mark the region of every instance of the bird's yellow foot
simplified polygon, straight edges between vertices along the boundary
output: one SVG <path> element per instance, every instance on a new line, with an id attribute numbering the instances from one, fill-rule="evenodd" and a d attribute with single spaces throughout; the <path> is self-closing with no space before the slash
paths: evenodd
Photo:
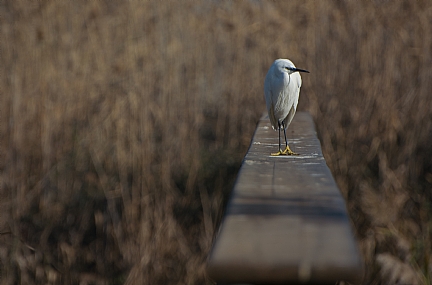
<path id="1" fill-rule="evenodd" d="M 273 156 L 286 155 L 286 153 L 283 153 L 285 152 L 280 149 L 277 153 L 271 153 L 271 156 Z"/>
<path id="2" fill-rule="evenodd" d="M 292 151 L 289 147 L 288 145 L 282 153 L 284 155 L 299 155 L 299 154 Z"/>

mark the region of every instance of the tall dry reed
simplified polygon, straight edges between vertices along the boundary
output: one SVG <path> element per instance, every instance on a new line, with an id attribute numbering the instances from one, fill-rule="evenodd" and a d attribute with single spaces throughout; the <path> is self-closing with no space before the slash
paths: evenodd
<path id="1" fill-rule="evenodd" d="M 173 284 L 210 283 L 205 274 L 205 260 L 222 213 L 224 203 L 258 120 L 264 109 L 263 79 L 274 58 L 287 57 L 312 72 L 304 78 L 299 110 L 307 110 L 314 116 L 325 156 L 343 194 L 365 259 L 366 273 L 364 284 L 386 284 L 401 283 L 426 284 L 430 283 L 432 156 L 432 82 L 432 4 L 427 1 L 229 1 L 29 1 L 19 0 L 0 3 L 1 112 L 0 271 L 1 284 L 23 283 L 28 284 Z"/>

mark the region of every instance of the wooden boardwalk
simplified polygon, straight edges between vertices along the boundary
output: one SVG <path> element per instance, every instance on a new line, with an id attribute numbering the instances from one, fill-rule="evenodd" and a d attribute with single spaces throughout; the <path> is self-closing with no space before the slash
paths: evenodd
<path id="1" fill-rule="evenodd" d="M 322 154 L 312 118 L 308 113 L 298 112 L 287 132 L 291 149 L 300 156 L 269 156 L 278 150 L 277 132 L 273 131 L 267 116 L 261 118 L 248 151 L 245 157 L 227 207 L 225 215 L 208 261 L 208 274 L 219 283 L 233 283 L 270 284 L 274 283 L 303 284 L 334 284 L 338 280 L 353 282 L 361 282 L 362 272 L 362 264 L 343 199 Z"/>

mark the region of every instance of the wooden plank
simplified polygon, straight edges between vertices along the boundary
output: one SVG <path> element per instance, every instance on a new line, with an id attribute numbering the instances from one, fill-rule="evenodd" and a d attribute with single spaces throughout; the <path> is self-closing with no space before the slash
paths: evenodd
<path id="1" fill-rule="evenodd" d="M 288 283 L 333 284 L 338 280 L 353 282 L 359 281 L 362 275 L 362 264 L 347 214 L 344 201 L 324 159 L 311 116 L 304 112 L 298 112 L 287 132 L 291 149 L 300 156 L 270 156 L 270 152 L 276 152 L 278 148 L 277 132 L 272 130 L 268 117 L 264 116 L 259 123 L 248 152 L 245 157 L 227 207 L 223 222 L 213 247 L 208 263 L 208 273 L 211 278 L 221 283 Z"/>

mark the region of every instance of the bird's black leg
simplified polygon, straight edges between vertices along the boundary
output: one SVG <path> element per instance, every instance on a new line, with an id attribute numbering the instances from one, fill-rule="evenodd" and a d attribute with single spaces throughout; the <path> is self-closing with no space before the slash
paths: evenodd
<path id="1" fill-rule="evenodd" d="M 286 148 L 288 148 L 288 144 L 287 140 L 286 131 L 284 124 L 284 122 L 282 122 L 283 132 L 284 130 L 284 135 L 286 146 Z"/>
<path id="2" fill-rule="evenodd" d="M 271 153 L 272 156 L 284 155 L 285 154 L 283 150 L 282 152 L 281 145 L 281 125 L 278 121 L 278 126 L 279 142 L 279 151 L 276 153 Z"/>
<path id="3" fill-rule="evenodd" d="M 281 126 L 278 122 L 279 126 L 279 132 L 278 130 L 279 136 L 279 151 L 282 152 L 281 147 Z"/>
<path id="4" fill-rule="evenodd" d="M 282 154 L 287 155 L 297 155 L 299 154 L 295 153 L 289 148 L 287 139 L 285 127 L 283 121 L 282 124 L 284 132 L 284 135 L 285 139 L 286 147 L 284 151 L 282 151 Z"/>

